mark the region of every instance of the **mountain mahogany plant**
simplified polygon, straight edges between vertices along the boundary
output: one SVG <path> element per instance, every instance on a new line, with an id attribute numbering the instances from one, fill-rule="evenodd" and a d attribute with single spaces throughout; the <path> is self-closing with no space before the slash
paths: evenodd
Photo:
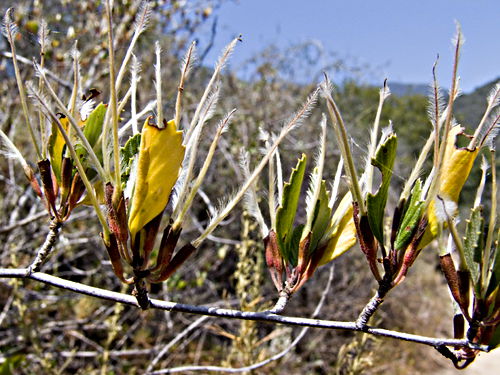
<path id="1" fill-rule="evenodd" d="M 464 317 L 469 323 L 467 338 L 473 343 L 489 345 L 493 348 L 499 345 L 500 330 L 498 330 L 500 309 L 498 291 L 500 286 L 498 252 L 496 173 L 492 172 L 491 214 L 487 230 L 479 204 L 484 185 L 485 171 L 474 209 L 468 221 L 464 240 L 457 233 L 455 223 L 459 196 L 481 148 L 488 149 L 492 156 L 492 170 L 496 169 L 494 153 L 495 138 L 498 133 L 500 114 L 491 112 L 500 104 L 500 84 L 496 85 L 489 94 L 485 113 L 473 136 L 465 134 L 465 129 L 453 120 L 453 104 L 459 93 L 457 74 L 457 67 L 462 39 L 461 32 L 458 28 L 455 46 L 455 59 L 452 85 L 447 106 L 444 106 L 436 78 L 434 81 L 429 113 L 433 129 L 403 190 L 390 220 L 386 220 L 385 213 L 391 177 L 396 156 L 397 137 L 391 127 L 382 132 L 381 139 L 377 142 L 380 113 L 384 101 L 390 93 L 385 83 L 380 93 L 380 101 L 372 133 L 367 164 L 362 178 L 358 180 L 351 153 L 345 126 L 338 108 L 334 100 L 327 80 L 322 89 L 341 151 L 346 162 L 353 202 L 353 216 L 361 249 L 365 255 L 372 273 L 379 285 L 377 292 L 361 313 L 356 323 L 359 329 L 365 329 L 368 321 L 391 289 L 402 282 L 421 250 L 435 238 L 441 238 L 444 229 L 449 226 L 459 257 L 456 267 L 448 249 L 441 253 L 441 263 L 453 297 L 460 308 L 454 323 L 457 337 L 463 337 L 463 325 Z M 441 352 L 451 358 L 457 367 L 464 367 L 472 361 L 477 351 L 465 347 L 454 353 L 440 348 Z M 434 146 L 433 168 L 423 183 L 420 177 L 422 166 L 432 146 Z M 370 193 L 374 166 L 380 171 L 381 181 L 376 193 Z M 465 138 L 469 141 L 467 147 L 460 147 L 460 138 Z M 474 299 L 470 307 L 469 289 L 474 289 Z"/>

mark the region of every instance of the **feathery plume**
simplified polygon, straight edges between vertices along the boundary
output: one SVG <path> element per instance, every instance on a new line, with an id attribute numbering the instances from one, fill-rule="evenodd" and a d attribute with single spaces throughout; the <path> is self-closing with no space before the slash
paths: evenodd
<path id="1" fill-rule="evenodd" d="M 155 83 L 156 93 L 157 115 L 156 121 L 159 128 L 163 128 L 163 114 L 162 91 L 161 68 L 161 47 L 159 41 L 155 41 L 155 48 L 156 62 L 154 66 L 155 70 Z"/>
<path id="2" fill-rule="evenodd" d="M 185 55 L 183 56 L 182 61 L 180 67 L 181 72 L 183 77 L 187 77 L 192 69 L 192 68 L 196 62 L 197 58 L 196 53 L 196 41 L 193 41 L 190 46 Z"/>
<path id="3" fill-rule="evenodd" d="M 482 159 L 480 167 L 482 173 L 481 176 L 480 183 L 477 189 L 474 203 L 474 207 L 477 207 L 481 205 L 481 200 L 483 193 L 485 185 L 487 173 L 489 168 L 489 165 L 484 155 L 482 155 Z"/>
<path id="4" fill-rule="evenodd" d="M 0 129 L 0 140 L 3 144 L 5 148 L 1 153 L 6 157 L 14 159 L 18 161 L 26 172 L 28 170 L 30 169 L 26 161 L 19 150 L 4 132 Z"/>
<path id="5" fill-rule="evenodd" d="M 18 31 L 18 27 L 16 23 L 12 20 L 12 15 L 14 11 L 14 9 L 13 8 L 9 8 L 5 13 L 3 20 L 2 30 L 2 34 L 8 39 L 14 39 Z"/>
<path id="6" fill-rule="evenodd" d="M 500 103 L 500 82 L 499 82 L 491 89 L 487 98 L 488 105 L 492 108 L 497 107 Z"/>
<path id="7" fill-rule="evenodd" d="M 443 223 L 445 222 L 456 213 L 458 207 L 456 202 L 453 201 L 453 200 L 438 196 L 438 199 L 435 200 L 435 206 L 434 206 L 436 218 L 437 218 L 439 222 Z"/>
<path id="8" fill-rule="evenodd" d="M 220 223 L 232 210 L 244 196 L 247 190 L 253 185 L 265 166 L 272 157 L 276 149 L 289 132 L 292 129 L 300 124 L 310 111 L 312 107 L 316 102 L 319 91 L 317 88 L 307 99 L 302 107 L 283 128 L 283 129 L 269 148 L 267 154 L 262 158 L 260 162 L 243 184 L 227 201 L 227 203 L 218 210 L 215 216 L 211 220 L 201 235 L 193 242 L 193 246 L 198 246 Z"/>
<path id="9" fill-rule="evenodd" d="M 257 222 L 260 228 L 261 232 L 262 238 L 264 238 L 268 235 L 269 231 L 268 227 L 266 224 L 259 206 L 258 203 L 257 193 L 254 182 L 250 187 L 245 194 L 244 200 L 245 206 L 250 214 Z M 249 154 L 245 149 L 241 149 L 239 161 L 240 167 L 244 175 L 245 179 L 248 179 L 250 176 L 249 159 Z"/>
<path id="10" fill-rule="evenodd" d="M 202 109 L 205 105 L 205 102 L 207 99 L 222 70 L 233 51 L 238 41 L 242 41 L 240 37 L 233 40 L 224 50 L 222 54 L 219 58 L 215 67 L 214 71 L 210 80 L 206 87 L 201 99 L 200 100 L 193 116 L 186 134 L 186 139 L 189 139 L 197 123 Z"/>
<path id="11" fill-rule="evenodd" d="M 131 78 L 131 122 L 133 135 L 138 134 L 138 130 L 137 107 L 137 85 L 139 80 L 139 76 L 141 69 L 141 64 L 137 58 L 133 53 L 132 55 Z"/>
<path id="12" fill-rule="evenodd" d="M 37 38 L 38 43 L 40 44 L 42 52 L 43 51 L 45 51 L 50 41 L 49 35 L 50 31 L 48 28 L 48 25 L 44 18 L 40 22 Z"/>
<path id="13" fill-rule="evenodd" d="M 308 234 L 312 227 L 316 205 L 319 198 L 321 188 L 325 157 L 326 155 L 326 134 L 327 122 L 325 114 L 322 115 L 321 126 L 322 132 L 320 140 L 320 148 L 316 158 L 316 166 L 310 176 L 310 182 L 306 197 L 306 205 L 307 221 L 303 232 L 303 236 Z"/>
<path id="14" fill-rule="evenodd" d="M 140 5 L 137 13 L 138 15 L 134 23 L 134 32 L 138 34 L 141 34 L 148 26 L 151 16 L 151 6 L 149 1 L 142 1 Z"/>

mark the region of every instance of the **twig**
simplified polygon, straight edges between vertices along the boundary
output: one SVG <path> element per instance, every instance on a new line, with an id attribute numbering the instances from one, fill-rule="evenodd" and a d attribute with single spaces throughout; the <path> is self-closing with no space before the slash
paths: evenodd
<path id="1" fill-rule="evenodd" d="M 0 234 L 4 233 L 9 232 L 15 229 L 29 224 L 43 217 L 47 217 L 47 211 L 43 211 L 39 212 L 32 215 L 24 219 L 9 225 L 2 227 L 0 227 Z"/>
<path id="2" fill-rule="evenodd" d="M 391 288 L 390 276 L 386 274 L 383 279 L 379 282 L 379 288 L 375 294 L 366 305 L 358 317 L 356 321 L 356 325 L 359 330 L 364 330 L 370 318 L 372 317 L 383 302 L 385 297 Z"/>
<path id="3" fill-rule="evenodd" d="M 38 272 L 43 264 L 50 255 L 58 238 L 59 231 L 62 226 L 62 222 L 56 219 L 53 219 L 49 227 L 49 231 L 46 238 L 44 243 L 37 253 L 36 257 L 32 263 L 27 270 L 27 276 L 34 272 Z"/>
<path id="4" fill-rule="evenodd" d="M 378 290 L 375 294 L 366 305 L 363 309 L 356 321 L 356 326 L 362 330 L 366 327 L 369 320 L 371 318 L 383 301 L 383 299 L 380 295 Z"/>
<path id="5" fill-rule="evenodd" d="M 142 349 L 120 350 L 114 350 L 109 352 L 109 356 L 115 358 L 138 356 L 143 357 L 149 355 L 154 352 L 154 348 L 149 349 Z M 95 359 L 96 356 L 100 355 L 100 353 L 96 351 L 79 351 L 75 352 L 69 351 L 63 351 L 59 353 L 62 357 L 67 357 L 74 358 L 72 357 L 83 358 L 90 358 Z"/>
<path id="6" fill-rule="evenodd" d="M 153 370 L 153 368 L 167 352 L 183 338 L 186 336 L 209 318 L 208 316 L 202 316 L 196 320 L 187 327 L 165 346 L 162 349 L 155 357 L 148 366 L 146 370 L 146 374 Z"/>
<path id="7" fill-rule="evenodd" d="M 443 345 L 448 346 L 468 347 L 472 349 L 489 352 L 488 346 L 474 344 L 465 339 L 436 338 L 371 327 L 367 326 L 362 330 L 357 327 L 355 322 L 336 321 L 284 316 L 260 312 L 249 312 L 231 309 L 190 305 L 154 299 L 150 299 L 150 308 L 196 314 L 231 319 L 236 319 L 277 323 L 293 326 L 297 326 L 355 331 L 361 331 L 374 335 L 393 338 L 422 344 L 434 347 Z M 0 278 L 26 278 L 38 281 L 55 287 L 98 298 L 128 305 L 138 307 L 137 301 L 134 296 L 102 289 L 63 279 L 45 273 L 35 272 L 27 276 L 27 269 L 10 269 L 0 268 Z"/>
<path id="8" fill-rule="evenodd" d="M 9 310 L 14 299 L 15 294 L 16 293 L 12 292 L 7 300 L 1 313 L 0 314 L 0 326 L 1 326 Z"/>
<path id="9" fill-rule="evenodd" d="M 150 305 L 150 301 L 145 281 L 141 278 L 137 278 L 134 282 L 134 288 L 132 294 L 136 297 L 138 305 L 139 305 L 142 310 L 144 310 L 148 309 Z"/>

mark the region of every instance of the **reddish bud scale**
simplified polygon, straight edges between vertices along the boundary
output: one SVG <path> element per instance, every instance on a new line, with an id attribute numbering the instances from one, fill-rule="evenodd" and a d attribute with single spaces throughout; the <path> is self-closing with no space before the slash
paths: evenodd
<path id="1" fill-rule="evenodd" d="M 116 210 L 112 202 L 112 198 L 114 189 L 110 183 L 107 183 L 105 187 L 105 197 L 107 209 L 108 217 L 108 223 L 110 230 L 116 237 L 118 242 L 126 243 L 128 239 L 128 232 L 125 202 L 122 195 L 121 199 L 120 199 Z"/>
<path id="2" fill-rule="evenodd" d="M 283 271 L 283 260 L 280 253 L 279 248 L 278 241 L 276 233 L 271 229 L 268 235 L 264 240 L 266 263 L 272 278 L 274 284 L 278 291 L 282 291 L 283 287 L 282 275 Z"/>
<path id="3" fill-rule="evenodd" d="M 61 172 L 61 184 L 60 188 L 61 192 L 61 202 L 66 202 L 71 189 L 73 169 L 73 164 L 70 158 L 64 157 L 62 161 Z"/>
<path id="4" fill-rule="evenodd" d="M 426 230 L 428 223 L 427 218 L 423 217 L 420 221 L 418 225 L 414 235 L 410 243 L 406 249 L 404 255 L 399 272 L 394 279 L 393 284 L 394 286 L 397 285 L 403 281 L 409 269 L 413 264 L 417 257 L 420 252 L 421 248 L 419 245 L 422 238 Z"/>
<path id="5" fill-rule="evenodd" d="M 163 214 L 163 210 L 162 212 L 144 226 L 143 230 L 140 231 L 140 236 L 143 237 L 142 245 L 140 251 L 142 262 L 139 269 L 145 269 L 148 263 L 150 255 L 153 249 Z"/>
<path id="6" fill-rule="evenodd" d="M 112 265 L 113 270 L 115 274 L 121 281 L 130 285 L 131 281 L 124 278 L 123 266 L 121 261 L 121 257 L 118 246 L 116 238 L 114 234 L 110 232 L 109 239 L 109 244 L 105 243 L 103 236 L 101 232 L 101 239 L 102 237 Z"/>
<path id="7" fill-rule="evenodd" d="M 74 176 L 72 182 L 68 199 L 68 210 L 65 216 L 69 216 L 71 212 L 76 206 L 78 202 L 84 193 L 85 191 L 85 187 L 82 180 L 81 179 L 79 173 L 77 172 Z"/>
<path id="8" fill-rule="evenodd" d="M 55 188 L 53 183 L 51 165 L 49 159 L 39 160 L 38 165 L 39 171 L 45 197 L 48 205 L 51 210 L 53 215 L 57 217 L 57 211 L 55 206 L 56 196 Z"/>
<path id="9" fill-rule="evenodd" d="M 181 233 L 181 229 L 177 230 L 172 229 L 171 225 L 169 225 L 164 229 L 156 262 L 156 266 L 153 270 L 153 272 L 159 271 L 162 267 L 166 267 L 171 260 L 176 246 Z"/>
<path id="10" fill-rule="evenodd" d="M 149 282 L 153 283 L 157 283 L 165 281 L 195 252 L 197 248 L 190 243 L 188 243 L 181 248 L 174 256 L 170 262 L 164 267 L 160 271 L 157 277 L 152 276 L 147 278 Z"/>
<path id="11" fill-rule="evenodd" d="M 353 201 L 353 217 L 356 228 L 356 232 L 360 245 L 360 247 L 364 254 L 369 264 L 369 266 L 373 274 L 377 281 L 381 281 L 382 279 L 379 272 L 377 264 L 377 243 L 369 225 L 368 218 L 364 216 L 359 217 L 359 207 L 357 203 Z"/>

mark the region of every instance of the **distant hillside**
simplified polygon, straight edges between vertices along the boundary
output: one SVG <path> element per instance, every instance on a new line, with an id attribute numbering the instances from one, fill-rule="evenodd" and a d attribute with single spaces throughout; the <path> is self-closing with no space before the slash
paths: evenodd
<path id="1" fill-rule="evenodd" d="M 454 111 L 457 117 L 458 121 L 468 128 L 471 128 L 477 126 L 483 114 L 486 107 L 486 99 L 490 91 L 496 83 L 500 82 L 500 77 L 478 88 L 471 93 L 460 96 L 456 101 Z"/>
<path id="2" fill-rule="evenodd" d="M 468 128 L 475 128 L 480 121 L 486 107 L 486 99 L 493 86 L 500 81 L 500 77 L 480 87 L 468 94 L 461 95 L 456 101 L 454 108 L 454 112 L 459 122 L 460 123 Z M 422 95 L 427 96 L 429 93 L 429 86 L 424 84 L 409 84 L 394 82 L 389 83 L 392 95 L 403 97 L 409 95 Z"/>
<path id="3" fill-rule="evenodd" d="M 389 82 L 389 86 L 392 94 L 397 96 L 416 95 L 422 95 L 427 96 L 429 93 L 429 85 L 425 84 L 410 84 L 395 82 Z"/>

